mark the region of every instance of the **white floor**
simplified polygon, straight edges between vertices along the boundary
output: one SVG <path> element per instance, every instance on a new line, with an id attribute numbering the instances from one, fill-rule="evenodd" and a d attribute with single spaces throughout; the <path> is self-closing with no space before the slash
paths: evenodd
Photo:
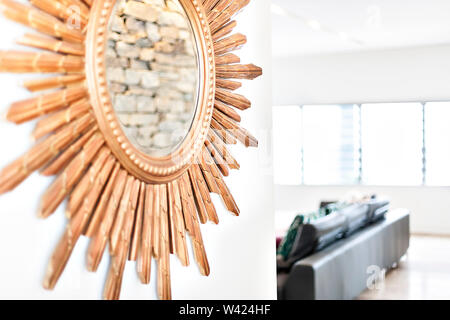
<path id="1" fill-rule="evenodd" d="M 450 299 L 450 238 L 425 236 L 412 236 L 408 253 L 399 265 L 398 268 L 388 272 L 385 279 L 377 289 L 367 290 L 358 298 L 362 300 L 373 300 L 377 299 L 390 300 L 419 300 Z"/>

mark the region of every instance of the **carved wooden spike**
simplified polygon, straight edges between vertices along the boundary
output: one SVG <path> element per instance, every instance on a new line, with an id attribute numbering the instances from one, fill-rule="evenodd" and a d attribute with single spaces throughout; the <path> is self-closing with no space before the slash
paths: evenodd
<path id="1" fill-rule="evenodd" d="M 162 184 L 159 189 L 160 193 L 160 197 L 159 201 L 161 210 L 159 218 L 160 226 L 160 239 L 159 243 L 160 247 L 159 249 L 158 272 L 157 277 L 158 279 L 158 292 L 160 299 L 165 300 L 170 300 L 172 297 L 171 289 L 170 270 L 170 233 L 168 217 L 168 209 L 167 186 Z"/>
<path id="2" fill-rule="evenodd" d="M 54 73 L 58 72 L 63 73 L 78 73 L 83 71 L 84 67 L 84 61 L 82 57 L 57 54 L 53 53 L 30 52 L 14 51 L 0 51 L 0 72 L 23 73 L 30 73 L 34 72 L 39 73 Z"/>
<path id="3" fill-rule="evenodd" d="M 41 173 L 42 175 L 47 176 L 58 175 L 61 171 L 71 160 L 82 148 L 91 137 L 95 133 L 97 132 L 98 128 L 95 124 L 94 126 L 84 133 L 82 133 L 81 137 L 72 144 L 54 159 Z M 91 123 L 94 120 L 87 117 L 87 118 Z"/>
<path id="4" fill-rule="evenodd" d="M 251 80 L 256 78 L 262 75 L 262 69 L 252 64 L 244 65 L 237 64 L 235 65 L 224 65 L 216 66 L 216 71 L 217 77 L 222 78 L 248 79 Z"/>
<path id="5" fill-rule="evenodd" d="M 212 176 L 210 168 L 211 163 L 207 163 L 205 160 L 205 156 L 202 154 L 200 154 L 199 159 L 199 165 L 203 174 L 205 180 L 208 187 L 208 190 L 213 193 L 219 193 L 219 189 L 218 189 L 213 176 Z"/>
<path id="6" fill-rule="evenodd" d="M 208 188 L 204 179 L 201 171 L 199 167 L 193 164 L 192 168 L 192 172 L 194 176 L 195 181 L 198 187 L 199 194 L 201 197 L 201 201 L 204 205 L 208 220 L 212 221 L 213 223 L 218 224 L 219 220 L 213 203 L 210 196 Z"/>
<path id="7" fill-rule="evenodd" d="M 193 226 L 193 239 L 192 239 L 194 254 L 195 259 L 202 275 L 209 276 L 210 272 L 210 268 L 202 238 L 201 232 L 197 216 L 194 211 L 192 214 Z"/>
<path id="8" fill-rule="evenodd" d="M 203 0 L 203 5 L 206 13 L 209 13 L 216 5 L 220 0 Z"/>
<path id="9" fill-rule="evenodd" d="M 104 291 L 104 298 L 108 300 L 118 300 L 120 297 L 121 284 L 126 261 L 129 255 L 129 250 L 130 248 L 134 222 L 138 203 L 139 189 L 141 185 L 140 181 L 134 180 L 133 186 L 126 213 L 120 230 L 119 239 L 114 249 L 114 255 L 113 255 Z"/>
<path id="10" fill-rule="evenodd" d="M 101 261 L 110 233 L 110 231 L 114 222 L 117 210 L 127 182 L 127 174 L 125 170 L 121 170 L 118 175 L 117 180 L 115 184 L 101 223 L 94 237 L 91 241 L 88 251 L 87 262 L 87 268 L 91 271 L 96 271 Z"/>
<path id="11" fill-rule="evenodd" d="M 46 0 L 29 0 L 31 4 L 40 9 L 48 13 L 65 21 L 69 23 L 75 13 L 70 7 L 77 4 L 79 5 L 81 2 L 76 3 L 75 1 L 66 1 L 67 5 L 63 4 L 64 1 Z M 81 26 L 85 26 L 88 21 L 88 16 L 81 14 L 79 16 Z"/>
<path id="12" fill-rule="evenodd" d="M 92 217 L 88 227 L 85 233 L 86 237 L 93 237 L 96 233 L 105 215 L 106 210 L 112 193 L 115 187 L 120 170 L 120 163 L 116 162 L 113 171 L 103 192 L 98 204 L 97 203 L 96 209 Z"/>
<path id="13" fill-rule="evenodd" d="M 67 195 L 68 195 L 72 188 L 79 179 L 98 151 L 104 143 L 103 137 L 99 134 L 95 134 L 85 145 L 78 155 L 74 158 L 48 189 L 42 198 L 41 203 L 41 207 L 39 213 L 40 217 L 45 218 L 52 214 L 57 208 Z"/>
<path id="14" fill-rule="evenodd" d="M 251 1 L 249 0 L 234 0 L 226 9 L 221 12 L 219 16 L 218 16 L 214 19 L 215 20 L 210 22 L 210 26 L 211 30 L 213 33 L 222 27 L 223 25 L 228 23 L 235 14 L 236 14 Z"/>
<path id="15" fill-rule="evenodd" d="M 64 234 L 56 248 L 50 260 L 46 275 L 44 281 L 44 288 L 49 289 L 53 289 L 62 273 L 79 238 L 89 221 L 91 215 L 104 184 L 111 172 L 115 159 L 111 158 L 102 170 L 100 175 L 98 178 L 94 187 L 86 198 L 83 205 L 69 223 Z"/>
<path id="16" fill-rule="evenodd" d="M 222 140 L 227 144 L 235 144 L 238 142 L 237 141 L 234 136 L 233 136 L 219 123 L 213 118 L 211 121 L 211 127 Z"/>
<path id="17" fill-rule="evenodd" d="M 158 185 L 154 185 L 153 196 L 153 216 L 154 218 L 153 223 L 154 227 L 153 231 L 154 231 L 152 240 L 153 240 L 152 248 L 153 252 L 153 256 L 156 258 L 160 258 L 160 249 L 161 243 L 160 245 L 161 233 L 161 209 L 162 211 L 160 204 L 161 195 L 160 186 Z"/>
<path id="18" fill-rule="evenodd" d="M 72 75 L 58 76 L 54 77 L 41 79 L 43 78 L 32 80 L 28 80 L 23 83 L 23 86 L 30 91 L 34 92 L 37 91 L 60 88 L 71 85 L 77 85 L 81 83 L 85 80 L 84 74 L 76 74 Z"/>
<path id="19" fill-rule="evenodd" d="M 57 111 L 73 102 L 78 100 L 86 96 L 86 88 L 78 87 L 58 91 L 53 93 L 45 94 L 34 98 L 21 101 L 12 104 L 8 112 L 7 117 L 8 120 L 15 123 L 20 124 L 51 112 Z"/>
<path id="20" fill-rule="evenodd" d="M 179 180 L 183 209 L 183 213 L 186 229 L 190 233 L 192 241 L 195 259 L 199 267 L 201 274 L 206 276 L 210 273 L 208 260 L 207 259 L 197 215 L 196 204 L 194 198 L 195 193 L 193 193 L 191 186 L 191 181 L 188 173 L 185 173 Z M 202 201 L 200 210 L 204 210 L 205 222 L 207 213 Z"/>
<path id="21" fill-rule="evenodd" d="M 245 110 L 251 107 L 251 103 L 248 99 L 243 96 L 220 88 L 216 88 L 216 99 L 217 99 L 236 108 L 241 110 Z"/>
<path id="22" fill-rule="evenodd" d="M 17 22 L 33 28 L 39 31 L 56 37 L 60 37 L 67 40 L 80 43 L 84 41 L 84 36 L 80 31 L 72 29 L 61 21 L 53 16 L 36 9 L 30 6 L 25 5 L 9 0 L 0 0 L 0 8 L 5 16 L 10 19 Z"/>
<path id="23" fill-rule="evenodd" d="M 140 188 L 139 199 L 138 205 L 133 226 L 133 234 L 132 238 L 130 251 L 129 256 L 129 261 L 136 261 L 142 236 L 142 230 L 144 210 L 145 202 L 146 190 L 146 186 L 144 182 L 141 182 Z"/>
<path id="24" fill-rule="evenodd" d="M 111 152 L 109 148 L 103 147 L 97 154 L 88 170 L 74 189 L 71 194 L 69 199 L 68 204 L 66 211 L 67 218 L 71 218 L 75 214 L 79 207 L 82 203 L 86 195 L 93 186 L 96 180 L 97 176 L 100 172 L 108 158 Z"/>
<path id="25" fill-rule="evenodd" d="M 216 79 L 216 86 L 220 88 L 231 90 L 233 91 L 238 89 L 243 85 L 239 82 L 230 80 L 222 79 Z"/>
<path id="26" fill-rule="evenodd" d="M 116 160 L 114 156 L 110 155 L 105 163 L 105 164 L 97 176 L 94 183 L 92 187 L 86 195 L 82 206 L 84 206 L 86 211 L 89 215 L 91 217 L 97 205 L 98 201 L 101 196 L 102 192 L 112 173 Z M 84 235 L 89 225 L 85 224 L 82 231 Z"/>
<path id="27" fill-rule="evenodd" d="M 53 53 L 30 52 L 12 51 L 0 51 L 0 72 L 21 73 L 78 73 L 83 71 L 84 67 L 84 61 L 82 57 L 57 54 Z"/>
<path id="28" fill-rule="evenodd" d="M 59 128 L 63 125 L 71 122 L 76 119 L 85 114 L 89 111 L 91 107 L 89 101 L 85 98 L 74 103 L 68 108 L 41 120 L 37 124 L 35 129 L 32 134 L 34 139 L 38 139 L 50 133 Z"/>
<path id="29" fill-rule="evenodd" d="M 45 165 L 50 159 L 56 155 L 63 149 L 72 144 L 85 129 L 89 126 L 93 119 L 89 117 L 84 117 L 64 127 L 43 141 L 37 144 L 24 155 L 3 169 L 0 174 L 0 194 L 4 193 L 13 189 L 28 177 L 32 173 Z"/>
<path id="30" fill-rule="evenodd" d="M 187 232 L 188 232 L 192 235 L 194 231 L 192 217 L 196 212 L 195 202 L 188 173 L 185 173 L 178 181 L 180 192 L 182 204 L 182 208 L 185 227 Z"/>
<path id="31" fill-rule="evenodd" d="M 61 4 L 68 8 L 75 6 L 80 12 L 80 15 L 86 19 L 87 20 L 89 19 L 90 11 L 90 7 L 92 3 L 92 1 L 72 0 L 58 0 Z"/>
<path id="32" fill-rule="evenodd" d="M 217 2 L 217 3 L 207 14 L 208 21 L 210 24 L 215 21 L 215 20 L 231 3 L 235 0 L 221 0 Z"/>
<path id="33" fill-rule="evenodd" d="M 247 39 L 245 35 L 239 33 L 220 40 L 214 43 L 214 50 L 216 55 L 220 55 L 233 51 L 240 49 L 247 41 Z"/>
<path id="34" fill-rule="evenodd" d="M 152 241 L 154 226 L 154 214 L 153 210 L 154 196 L 154 185 L 147 185 L 145 192 L 145 199 L 143 217 L 142 235 L 139 249 L 138 254 L 137 267 L 137 271 L 140 279 L 143 284 L 149 284 L 151 275 L 151 267 L 152 251 L 153 239 Z"/>
<path id="35" fill-rule="evenodd" d="M 218 167 L 223 175 L 225 176 L 229 176 L 229 168 L 226 162 L 223 158 L 221 154 L 217 151 L 212 143 L 208 139 L 205 141 L 205 145 L 215 163 Z"/>
<path id="36" fill-rule="evenodd" d="M 190 181 L 193 191 L 193 193 L 197 210 L 201 223 L 204 224 L 208 221 L 208 214 L 206 210 L 205 204 L 203 202 L 202 195 L 199 186 L 198 187 L 197 175 L 196 171 L 199 170 L 201 175 L 201 169 L 194 165 L 188 170 Z"/>
<path id="37" fill-rule="evenodd" d="M 215 57 L 215 62 L 216 66 L 223 65 L 227 65 L 236 63 L 240 63 L 240 58 L 234 54 L 230 53 L 227 54 Z"/>
<path id="38" fill-rule="evenodd" d="M 230 22 L 224 25 L 220 28 L 214 31 L 213 36 L 213 41 L 215 41 L 215 42 L 231 33 L 237 25 L 237 22 L 235 21 L 230 21 Z"/>
<path id="39" fill-rule="evenodd" d="M 80 43 L 76 43 L 59 40 L 54 38 L 37 34 L 32 34 L 28 33 L 23 36 L 17 40 L 18 44 L 49 51 L 66 54 L 78 56 L 85 56 L 85 50 L 84 45 Z"/>
<path id="40" fill-rule="evenodd" d="M 225 144 L 215 132 L 214 130 L 210 129 L 208 133 L 208 140 L 214 145 L 215 149 L 219 152 L 226 162 L 231 169 L 240 169 L 240 166 L 236 159 L 234 158 L 228 150 Z"/>
<path id="41" fill-rule="evenodd" d="M 110 236 L 110 255 L 114 255 L 118 244 L 122 226 L 130 206 L 131 200 L 133 197 L 133 192 L 136 192 L 134 185 L 135 181 L 134 177 L 129 176 L 127 181 L 123 195 L 120 204 L 114 223 Z"/>
<path id="42" fill-rule="evenodd" d="M 44 288 L 49 289 L 54 289 L 54 288 L 66 265 L 71 254 L 78 239 L 81 234 L 86 217 L 85 213 L 81 209 L 72 220 L 68 224 L 65 232 L 63 236 L 59 242 L 51 258 L 50 259 L 49 263 L 43 284 Z"/>
<path id="43" fill-rule="evenodd" d="M 220 111 L 218 109 L 214 109 L 213 114 L 213 118 L 219 123 L 226 129 L 243 144 L 247 147 L 258 147 L 258 140 L 251 135 L 248 131 L 243 128 L 236 122 L 228 117 Z"/>
<path id="44" fill-rule="evenodd" d="M 233 108 L 218 100 L 217 99 L 214 103 L 214 107 L 233 120 L 237 122 L 241 122 L 241 117 L 237 112 L 237 111 L 233 109 Z"/>
<path id="45" fill-rule="evenodd" d="M 234 199 L 225 183 L 221 174 L 216 164 L 214 163 L 211 167 L 211 171 L 216 181 L 217 185 L 220 190 L 220 195 L 226 206 L 229 211 L 233 213 L 237 216 L 240 214 L 240 211 L 236 204 Z M 206 157 L 210 156 L 209 153 L 205 153 Z"/>
<path id="46" fill-rule="evenodd" d="M 189 260 L 186 241 L 185 228 L 184 220 L 182 212 L 182 206 L 180 192 L 178 183 L 175 179 L 175 181 L 169 183 L 168 186 L 169 210 L 169 219 L 170 223 L 172 240 L 174 244 L 175 251 L 183 266 L 189 266 Z"/>

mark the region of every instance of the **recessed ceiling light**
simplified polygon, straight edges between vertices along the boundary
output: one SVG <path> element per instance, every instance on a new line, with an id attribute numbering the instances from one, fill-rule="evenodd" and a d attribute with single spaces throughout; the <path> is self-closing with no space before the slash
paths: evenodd
<path id="1" fill-rule="evenodd" d="M 322 28 L 320 22 L 314 19 L 307 19 L 306 22 L 307 25 L 312 29 L 316 31 L 322 30 L 320 29 Z"/>
<path id="2" fill-rule="evenodd" d="M 286 11 L 281 7 L 275 4 L 271 4 L 271 12 L 275 14 L 283 16 L 287 16 L 288 15 Z"/>

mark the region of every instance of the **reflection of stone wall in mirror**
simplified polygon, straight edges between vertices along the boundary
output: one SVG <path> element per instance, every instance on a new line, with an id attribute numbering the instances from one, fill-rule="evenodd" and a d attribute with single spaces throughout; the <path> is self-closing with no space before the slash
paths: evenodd
<path id="1" fill-rule="evenodd" d="M 106 53 L 106 72 L 111 99 L 116 113 L 128 138 L 139 150 L 151 156 L 166 156 L 176 149 L 190 130 L 196 109 L 199 76 L 195 40 L 187 15 L 177 0 L 118 0 L 109 24 L 108 37 L 108 47 Z"/>

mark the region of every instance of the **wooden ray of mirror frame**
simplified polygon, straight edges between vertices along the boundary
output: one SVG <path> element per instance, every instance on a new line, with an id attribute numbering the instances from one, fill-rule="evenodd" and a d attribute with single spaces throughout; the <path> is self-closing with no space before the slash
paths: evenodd
<path id="1" fill-rule="evenodd" d="M 252 102 L 234 91 L 241 87 L 240 79 L 254 79 L 262 74 L 262 69 L 251 64 L 243 65 L 233 52 L 246 43 L 246 37 L 240 33 L 232 34 L 237 22 L 233 18 L 250 0 L 177 0 L 183 7 L 191 23 L 198 49 L 200 73 L 200 91 L 195 119 L 188 136 L 177 150 L 165 158 L 151 157 L 139 151 L 127 138 L 119 125 L 111 104 L 106 81 L 104 55 L 108 22 L 116 0 L 29 0 L 30 6 L 11 0 L 0 0 L 1 11 L 7 18 L 34 29 L 38 33 L 28 33 L 18 40 L 18 44 L 40 50 L 28 51 L 0 51 L 0 71 L 14 73 L 56 74 L 26 81 L 23 87 L 38 94 L 31 98 L 13 103 L 8 110 L 7 119 L 16 125 L 39 118 L 32 137 L 37 141 L 31 149 L 0 172 L 0 194 L 11 191 L 37 170 L 44 176 L 55 176 L 54 181 L 42 197 L 39 212 L 39 217 L 48 218 L 67 199 L 67 227 L 52 255 L 43 284 L 46 289 L 53 289 L 61 275 L 79 238 L 83 235 L 90 239 L 86 262 L 88 271 L 96 271 L 108 246 L 111 260 L 103 295 L 105 299 L 119 299 L 123 273 L 127 259 L 136 262 L 138 275 L 143 284 L 149 284 L 152 258 L 157 262 L 157 289 L 160 299 L 171 299 L 170 268 L 169 254 L 176 254 L 184 266 L 190 265 L 186 237 L 191 236 L 194 256 L 202 275 L 209 276 L 210 270 L 199 226 L 209 221 L 216 224 L 220 221 L 209 193 L 220 195 L 227 209 L 235 215 L 239 215 L 239 210 L 224 180 L 231 169 L 240 169 L 239 165 L 226 146 L 240 142 L 247 147 L 256 147 L 259 143 L 248 131 L 240 126 L 241 116 L 238 112 L 250 108 Z M 138 0 L 127 0 L 131 2 L 144 3 Z"/>

